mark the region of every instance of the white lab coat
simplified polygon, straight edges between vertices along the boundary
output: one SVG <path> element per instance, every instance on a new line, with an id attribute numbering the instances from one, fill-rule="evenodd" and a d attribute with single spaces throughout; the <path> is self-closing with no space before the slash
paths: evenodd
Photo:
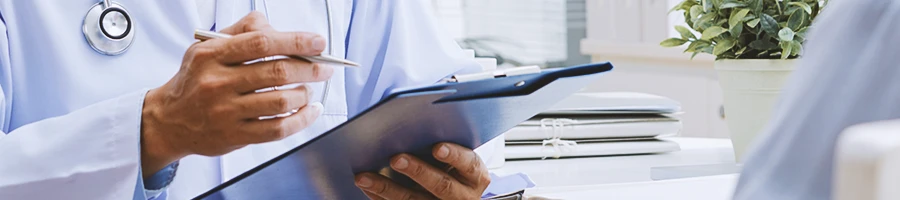
<path id="1" fill-rule="evenodd" d="M 141 108 L 146 90 L 162 85 L 178 71 L 184 51 L 193 43 L 192 33 L 195 28 L 210 29 L 200 26 L 195 2 L 180 0 L 118 0 L 129 11 L 135 24 L 135 42 L 127 52 L 118 56 L 105 56 L 93 51 L 80 32 L 84 15 L 97 0 L 0 0 L 0 14 L 4 22 L 0 29 L 0 115 L 0 124 L 5 135 L 0 132 L 0 199 L 131 199 L 135 194 L 140 171 L 140 148 L 139 143 Z M 266 0 L 264 9 L 272 26 L 281 31 L 307 31 L 334 38 L 334 53 L 362 64 L 360 69 L 336 69 L 331 81 L 323 115 L 311 127 L 281 141 L 249 146 L 220 157 L 189 156 L 181 160 L 179 168 L 166 196 L 173 199 L 188 199 L 343 122 L 371 105 L 395 88 L 433 83 L 450 74 L 478 71 L 478 65 L 465 57 L 453 41 L 442 37 L 428 12 L 431 8 L 428 1 L 360 0 L 332 0 L 334 35 L 328 36 L 324 0 Z M 215 25 L 219 30 L 234 23 L 250 11 L 250 0 L 216 0 Z M 322 99 L 323 83 L 311 84 L 316 91 L 312 101 Z"/>
<path id="2" fill-rule="evenodd" d="M 734 198 L 738 200 L 777 199 L 831 199 L 832 193 L 835 143 L 839 135 L 845 128 L 860 123 L 900 118 L 900 33 L 900 1 L 862 0 L 832 0 L 827 6 L 811 30 L 809 41 L 805 47 L 805 56 L 794 73 L 776 109 L 774 118 L 745 163 Z"/>

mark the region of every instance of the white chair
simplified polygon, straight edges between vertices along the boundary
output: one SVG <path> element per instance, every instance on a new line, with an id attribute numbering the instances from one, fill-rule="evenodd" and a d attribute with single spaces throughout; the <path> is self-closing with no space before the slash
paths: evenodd
<path id="1" fill-rule="evenodd" d="M 893 120 L 861 124 L 850 127 L 843 132 L 837 141 L 833 186 L 833 198 L 837 200 L 893 200 L 900 199 L 900 120 Z"/>

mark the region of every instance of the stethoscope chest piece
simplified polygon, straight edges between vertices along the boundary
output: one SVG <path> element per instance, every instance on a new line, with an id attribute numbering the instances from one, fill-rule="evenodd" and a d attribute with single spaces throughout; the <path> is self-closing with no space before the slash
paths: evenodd
<path id="1" fill-rule="evenodd" d="M 130 47 L 134 40 L 134 23 L 127 11 L 121 4 L 107 0 L 105 0 L 93 5 L 86 15 L 83 24 L 83 31 L 85 38 L 91 47 L 96 51 L 102 54 L 109 55 L 118 55 L 124 53 Z"/>

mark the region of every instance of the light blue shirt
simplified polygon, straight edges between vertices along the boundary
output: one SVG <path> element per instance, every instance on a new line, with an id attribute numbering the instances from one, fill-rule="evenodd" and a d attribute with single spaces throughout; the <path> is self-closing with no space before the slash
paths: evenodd
<path id="1" fill-rule="evenodd" d="M 166 199 L 165 190 L 169 185 L 172 181 L 174 177 L 177 170 L 178 163 L 176 162 L 165 167 L 161 170 L 153 175 L 147 180 L 143 180 L 143 176 L 139 176 L 136 185 L 135 193 L 133 199 L 137 200 L 150 199 Z"/>
<path id="2" fill-rule="evenodd" d="M 141 111 L 145 92 L 166 82 L 178 71 L 185 50 L 193 43 L 192 31 L 200 26 L 195 2 L 178 0 L 119 0 L 129 11 L 135 24 L 135 42 L 127 52 L 118 56 L 105 56 L 92 50 L 81 31 L 84 14 L 96 0 L 57 1 L 53 0 L 0 0 L 0 14 L 3 18 L 0 33 L 0 125 L 4 134 L 0 134 L 0 195 L 12 199 L 149 199 L 158 194 L 157 198 L 188 199 L 244 171 L 341 123 L 375 103 L 395 88 L 431 84 L 450 74 L 475 72 L 480 69 L 475 62 L 466 58 L 455 43 L 440 32 L 430 14 L 430 1 L 350 0 L 332 0 L 334 34 L 328 35 L 324 4 L 320 1 L 290 1 L 268 0 L 266 12 L 272 25 L 280 31 L 301 31 L 317 33 L 333 40 L 333 49 L 325 50 L 362 64 L 362 68 L 350 70 L 335 70 L 325 105 L 325 113 L 312 125 L 303 131 L 281 141 L 251 146 L 216 158 L 189 156 L 156 174 L 147 181 L 142 180 L 140 170 L 140 147 Z M 249 13 L 249 1 L 218 0 L 216 4 L 216 27 L 226 27 Z M 323 99 L 323 83 L 309 84 L 317 91 L 312 100 Z"/>
<path id="3" fill-rule="evenodd" d="M 832 199 L 833 171 L 836 140 L 842 131 L 852 125 L 881 120 L 900 118 L 900 55 L 900 2 L 875 0 L 834 0 L 829 2 L 814 24 L 800 64 L 792 76 L 775 111 L 775 116 L 745 163 L 734 197 L 739 200 L 774 199 Z"/>

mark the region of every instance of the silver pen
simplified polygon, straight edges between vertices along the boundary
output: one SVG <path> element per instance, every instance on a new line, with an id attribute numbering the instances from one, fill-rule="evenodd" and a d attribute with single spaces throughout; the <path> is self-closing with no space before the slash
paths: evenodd
<path id="1" fill-rule="evenodd" d="M 287 56 L 290 57 L 309 61 L 311 62 L 327 64 L 338 66 L 351 67 L 359 67 L 359 64 L 351 61 L 323 54 L 324 55 L 312 56 Z M 196 29 L 194 33 L 194 38 L 198 40 L 203 41 L 218 38 L 229 38 L 233 36 L 227 34 L 209 31 L 204 30 Z"/>

